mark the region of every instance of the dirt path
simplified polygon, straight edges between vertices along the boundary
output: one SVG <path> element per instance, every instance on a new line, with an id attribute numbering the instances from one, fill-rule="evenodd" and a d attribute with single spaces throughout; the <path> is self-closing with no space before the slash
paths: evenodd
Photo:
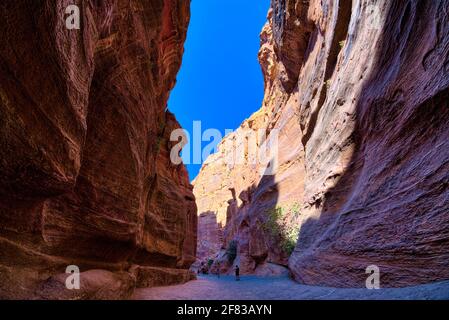
<path id="1" fill-rule="evenodd" d="M 162 287 L 141 289 L 137 289 L 132 299 L 153 300 L 248 300 L 291 300 L 314 299 L 424 299 L 445 299 L 449 300 L 449 281 L 398 289 L 382 289 L 378 290 L 356 289 L 341 289 L 300 285 L 286 277 L 280 278 L 264 278 L 251 276 L 243 277 L 240 282 L 235 281 L 233 277 L 227 276 L 223 276 L 219 279 L 215 276 L 199 276 L 197 280 L 181 285 Z"/>

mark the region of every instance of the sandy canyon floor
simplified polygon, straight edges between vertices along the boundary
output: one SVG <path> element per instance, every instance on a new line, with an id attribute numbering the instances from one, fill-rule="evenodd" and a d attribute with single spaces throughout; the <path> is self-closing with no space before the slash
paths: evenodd
<path id="1" fill-rule="evenodd" d="M 420 300 L 433 299 L 449 299 L 449 281 L 440 282 L 418 286 L 396 289 L 389 288 L 377 290 L 357 289 L 347 289 L 309 286 L 296 283 L 287 277 L 269 278 L 250 276 L 243 276 L 240 281 L 235 281 L 232 276 L 222 276 L 218 278 L 214 276 L 199 276 L 198 279 L 182 285 L 141 289 L 136 290 L 133 299 L 144 300 L 307 300 L 318 299 L 331 300 L 335 299 L 339 300 L 350 299 L 362 300 L 377 299 L 416 299 Z"/>

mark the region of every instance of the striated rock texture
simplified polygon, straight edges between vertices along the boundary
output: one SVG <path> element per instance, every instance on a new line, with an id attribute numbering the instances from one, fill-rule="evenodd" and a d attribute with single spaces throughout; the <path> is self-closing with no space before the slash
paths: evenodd
<path id="1" fill-rule="evenodd" d="M 84 1 L 16 0 L 3 2 L 0 6 L 1 27 L 0 62 L 0 167 L 0 297 L 7 298 L 55 297 L 51 284 L 59 283 L 67 265 L 76 264 L 82 272 L 80 281 L 88 284 L 80 292 L 55 294 L 60 297 L 95 298 L 122 298 L 128 296 L 135 286 L 140 286 L 139 279 L 153 279 L 147 284 L 183 281 L 187 280 L 186 271 L 196 256 L 196 204 L 184 165 L 174 166 L 169 159 L 170 133 L 179 126 L 173 115 L 166 110 L 166 104 L 180 66 L 189 18 L 189 1 L 175 0 L 126 1 L 122 0 Z M 81 30 L 67 30 L 65 8 L 71 4 L 78 4 L 81 14 Z M 103 293 L 105 286 L 112 289 Z"/>
<path id="2" fill-rule="evenodd" d="M 294 210 L 287 210 L 287 215 L 299 216 L 296 225 L 299 232 L 297 244 L 288 261 L 288 266 L 295 280 L 305 284 L 344 287 L 364 287 L 367 278 L 366 267 L 376 264 L 380 270 L 380 285 L 396 287 L 449 279 L 449 104 L 449 1 L 329 0 L 325 1 L 273 0 L 268 22 L 262 32 L 260 58 L 266 84 L 264 104 L 261 109 L 241 125 L 271 129 L 279 128 L 279 167 L 275 175 L 259 177 L 250 166 L 227 168 L 216 161 L 236 147 L 225 148 L 227 142 L 233 135 L 225 138 L 218 153 L 209 159 L 193 185 L 200 212 L 213 211 L 226 222 L 225 234 L 239 242 L 237 262 L 244 265 L 246 271 L 255 272 L 258 266 L 267 262 L 284 263 L 270 240 L 272 236 L 268 230 L 260 230 L 258 221 L 270 215 L 267 207 L 295 203 Z M 234 208 L 230 218 L 223 217 L 228 200 L 233 199 L 228 188 L 234 188 L 237 195 L 249 188 L 249 193 Z"/>

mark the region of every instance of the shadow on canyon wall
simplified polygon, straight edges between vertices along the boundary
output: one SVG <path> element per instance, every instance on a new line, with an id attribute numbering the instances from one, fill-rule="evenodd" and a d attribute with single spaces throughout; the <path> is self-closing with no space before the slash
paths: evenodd
<path id="1" fill-rule="evenodd" d="M 449 17 L 445 8 L 447 1 L 442 1 L 438 4 L 426 1 L 398 1 L 391 4 L 378 45 L 375 61 L 370 77 L 365 81 L 353 115 L 355 127 L 351 141 L 356 146 L 347 167 L 334 187 L 330 188 L 316 205 L 320 214 L 318 219 L 310 218 L 302 224 L 296 249 L 289 261 L 296 280 L 305 283 L 345 286 L 357 283 L 364 287 L 366 276 L 366 267 L 374 264 L 380 266 L 381 282 L 393 286 L 400 286 L 448 279 L 449 243 L 449 172 L 449 80 L 447 75 L 449 70 Z M 435 42 L 431 49 L 422 44 L 422 39 Z"/>
<path id="2" fill-rule="evenodd" d="M 275 176 L 268 174 L 266 170 L 261 179 L 257 185 L 252 185 L 240 193 L 239 197 L 242 203 L 236 210 L 231 210 L 236 200 L 229 200 L 230 206 L 228 212 L 231 216 L 225 232 L 225 240 L 228 244 L 232 239 L 238 241 L 237 261 L 243 273 L 252 273 L 261 265 L 267 262 L 286 265 L 288 257 L 282 251 L 278 244 L 277 236 L 267 232 L 266 227 L 267 216 L 269 211 L 276 207 L 279 195 L 278 185 L 275 181 Z M 275 229 L 281 229 L 280 225 Z"/>
<path id="3" fill-rule="evenodd" d="M 258 184 L 254 184 L 238 192 L 233 188 L 229 188 L 229 197 L 225 219 L 226 223 L 223 227 L 217 221 L 218 212 L 210 211 L 205 212 L 199 215 L 198 254 L 198 259 L 207 264 L 206 259 L 211 259 L 215 261 L 209 268 L 214 274 L 219 266 L 222 273 L 227 272 L 232 272 L 233 266 L 239 265 L 242 274 L 252 274 L 258 266 L 271 260 L 275 263 L 279 263 L 282 255 L 283 264 L 287 265 L 288 257 L 276 248 L 276 242 L 271 233 L 267 233 L 264 223 L 267 219 L 268 211 L 276 206 L 278 199 L 278 188 L 273 175 L 265 175 L 266 171 Z"/>

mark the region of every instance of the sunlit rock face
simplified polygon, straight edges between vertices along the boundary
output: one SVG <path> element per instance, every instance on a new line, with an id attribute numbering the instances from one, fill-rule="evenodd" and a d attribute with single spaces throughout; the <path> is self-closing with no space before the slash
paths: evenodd
<path id="1" fill-rule="evenodd" d="M 373 264 L 380 268 L 380 285 L 396 287 L 449 279 L 449 243 L 449 30 L 448 1 L 337 1 L 304 1 L 274 0 L 261 36 L 260 60 L 265 79 L 265 98 L 262 108 L 243 123 L 241 127 L 279 129 L 278 171 L 272 176 L 260 176 L 257 166 L 244 165 L 231 167 L 220 165 L 218 160 L 236 148 L 225 143 L 239 135 L 239 131 L 224 140 L 217 155 L 211 156 L 193 184 L 200 212 L 213 211 L 225 222 L 223 249 L 233 239 L 238 241 L 238 255 L 234 263 L 240 263 L 244 271 L 257 273 L 257 269 L 267 263 L 286 264 L 273 235 L 264 227 L 274 205 L 286 209 L 287 216 L 299 212 L 299 216 L 287 220 L 295 224 L 299 233 L 296 247 L 288 259 L 288 266 L 295 280 L 305 284 L 345 287 L 364 287 L 367 278 L 366 269 Z M 234 199 L 231 217 L 226 217 L 227 202 Z"/>
<path id="2" fill-rule="evenodd" d="M 52 277 L 65 272 L 67 265 L 76 264 L 86 275 L 82 298 L 122 298 L 130 294 L 148 268 L 160 268 L 162 281 L 153 278 L 149 283 L 163 284 L 187 280 L 186 271 L 196 256 L 196 204 L 184 165 L 173 165 L 170 159 L 170 132 L 180 127 L 174 116 L 166 110 L 166 104 L 180 66 L 189 18 L 189 1 L 168 0 L 132 1 L 113 0 L 103 1 L 75 1 L 19 0 L 4 2 L 0 7 L 1 26 L 0 63 L 1 78 L 0 95 L 0 228 L 0 297 L 9 298 L 52 297 L 52 286 L 44 285 Z M 81 14 L 81 29 L 66 29 L 65 11 L 68 4 L 78 4 Z M 95 293 L 96 285 L 115 288 L 110 292 Z M 107 269 L 103 272 L 90 272 L 89 269 Z M 164 272 L 171 275 L 164 278 Z"/>
<path id="3" fill-rule="evenodd" d="M 199 214 L 206 212 L 216 214 L 217 221 L 222 227 L 223 240 L 217 245 L 223 249 L 208 257 L 219 263 L 223 272 L 232 271 L 232 266 L 239 265 L 242 274 L 251 273 L 262 275 L 283 275 L 288 262 L 289 252 L 284 248 L 279 232 L 268 231 L 280 221 L 270 222 L 270 215 L 278 206 L 285 216 L 281 223 L 288 229 L 297 224 L 296 209 L 303 196 L 304 184 L 304 149 L 301 143 L 302 132 L 297 116 L 298 93 L 291 84 L 297 82 L 298 72 L 293 71 L 303 62 L 293 63 L 297 53 L 288 53 L 285 48 L 290 47 L 303 53 L 298 58 L 299 61 L 307 48 L 306 38 L 310 28 L 308 24 L 295 25 L 294 21 L 282 19 L 285 26 L 296 35 L 274 34 L 273 27 L 276 10 L 270 10 L 267 23 L 262 30 L 259 57 L 265 80 L 265 95 L 262 107 L 248 119 L 233 133 L 224 138 L 219 147 L 219 152 L 208 158 L 198 176 L 193 183 Z M 268 141 L 276 135 L 278 150 L 273 156 L 277 157 L 270 167 L 254 149 L 254 145 L 271 160 L 269 149 L 263 147 L 264 137 L 258 138 L 261 133 Z M 227 253 L 232 242 L 237 242 L 237 254 L 234 261 L 230 260 Z M 202 234 L 209 234 L 201 231 L 202 226 L 200 217 L 198 251 L 203 251 Z M 279 60 L 276 52 L 282 52 L 283 61 Z M 304 8 L 300 6 L 298 12 L 302 17 Z M 257 138 L 246 139 L 253 133 Z M 274 174 L 269 174 L 275 165 Z M 292 11 L 295 6 L 287 5 Z M 215 262 L 212 271 L 217 267 Z"/>

